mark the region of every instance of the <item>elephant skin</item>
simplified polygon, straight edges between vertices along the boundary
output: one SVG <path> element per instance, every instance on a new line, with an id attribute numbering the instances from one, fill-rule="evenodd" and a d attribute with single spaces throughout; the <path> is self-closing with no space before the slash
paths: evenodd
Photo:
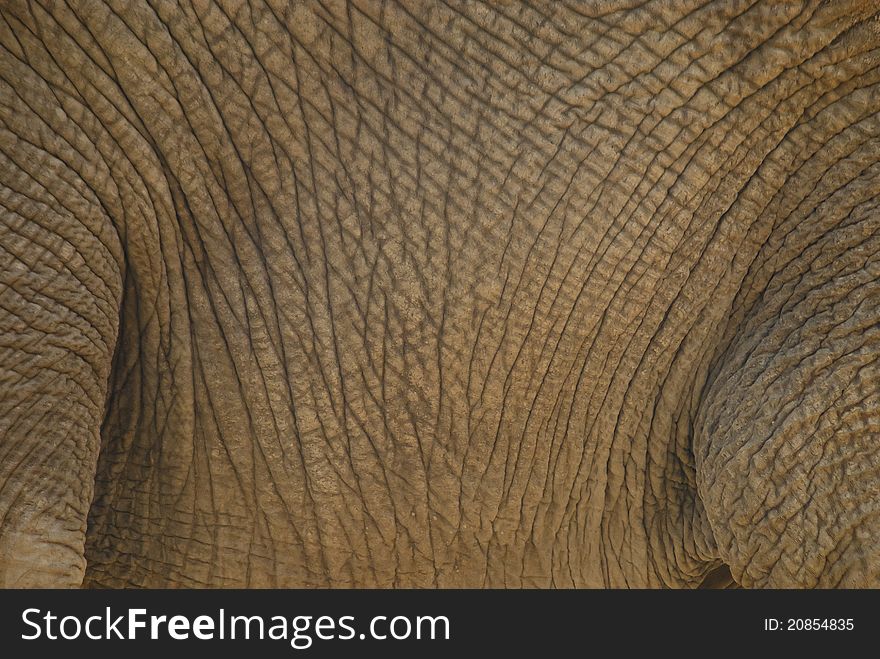
<path id="1" fill-rule="evenodd" d="M 821 587 L 880 586 L 880 2 L 376 2 L 7 0 L 0 13 L 0 586 L 201 587 L 693 587 L 707 585 Z"/>

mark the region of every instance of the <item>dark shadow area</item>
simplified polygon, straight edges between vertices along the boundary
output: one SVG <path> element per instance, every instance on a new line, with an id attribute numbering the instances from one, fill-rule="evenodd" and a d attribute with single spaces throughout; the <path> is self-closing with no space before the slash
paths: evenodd
<path id="1" fill-rule="evenodd" d="M 703 581 L 698 587 L 698 589 L 721 589 L 738 588 L 740 587 L 732 577 L 729 567 L 726 565 L 722 565 L 711 572 L 705 577 Z"/>

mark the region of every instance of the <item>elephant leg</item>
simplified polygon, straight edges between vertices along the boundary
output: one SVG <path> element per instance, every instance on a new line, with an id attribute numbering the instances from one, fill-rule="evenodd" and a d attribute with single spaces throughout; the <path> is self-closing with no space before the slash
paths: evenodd
<path id="1" fill-rule="evenodd" d="M 85 571 L 84 546 L 87 516 L 92 497 L 109 370 L 116 338 L 121 277 L 119 240 L 95 205 L 85 213 L 88 194 L 65 169 L 63 163 L 38 146 L 15 136 L 4 126 L 0 128 L 0 587 L 79 587 Z"/>
<path id="2" fill-rule="evenodd" d="M 696 429 L 695 444 L 699 490 L 722 557 L 729 565 L 734 578 L 742 585 L 779 587 L 880 585 L 880 391 L 880 208 L 874 195 L 870 194 L 835 228 L 792 249 L 797 228 L 791 230 L 775 258 L 768 258 L 769 282 L 740 323 L 708 385 Z M 786 258 L 782 250 L 796 253 Z"/>

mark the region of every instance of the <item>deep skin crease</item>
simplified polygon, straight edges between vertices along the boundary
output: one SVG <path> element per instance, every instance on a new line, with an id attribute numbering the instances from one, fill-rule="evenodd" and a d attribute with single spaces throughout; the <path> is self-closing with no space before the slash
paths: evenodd
<path id="1" fill-rule="evenodd" d="M 822 587 L 880 585 L 880 533 L 880 4 L 876 2 L 374 2 L 9 0 L 0 13 L 0 586 L 688 587 L 717 585 Z"/>

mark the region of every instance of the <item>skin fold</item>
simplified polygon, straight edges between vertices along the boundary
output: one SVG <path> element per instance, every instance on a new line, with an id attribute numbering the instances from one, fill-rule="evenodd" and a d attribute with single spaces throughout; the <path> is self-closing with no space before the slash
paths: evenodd
<path id="1" fill-rule="evenodd" d="M 160 1 L 10 0 L 0 5 L 0 585 L 81 587 L 724 587 L 880 586 L 880 2 L 672 2 Z"/>

